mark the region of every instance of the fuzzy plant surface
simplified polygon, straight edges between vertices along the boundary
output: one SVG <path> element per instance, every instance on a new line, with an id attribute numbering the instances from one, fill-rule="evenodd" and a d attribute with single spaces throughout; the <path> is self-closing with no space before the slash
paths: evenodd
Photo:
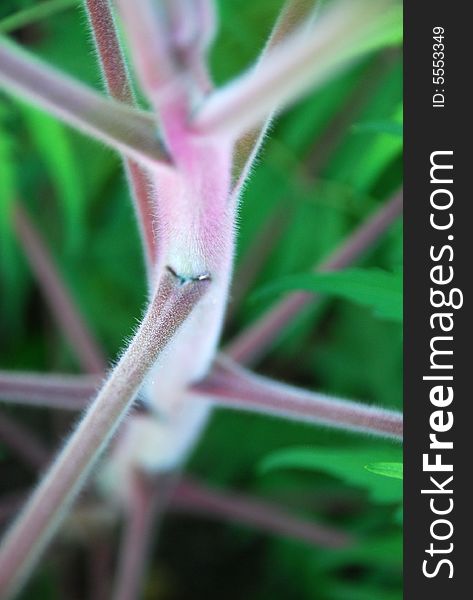
<path id="1" fill-rule="evenodd" d="M 0 375 L 0 519 L 5 527 L 0 549 L 0 598 L 247 598 L 388 599 L 401 597 L 402 456 L 401 370 L 402 362 L 402 182 L 401 5 L 394 0 L 266 0 L 261 2 L 196 0 L 45 0 L 41 2 L 10 0 L 0 7 L 0 256 L 2 361 Z M 212 521 L 232 522 L 228 530 Z"/>

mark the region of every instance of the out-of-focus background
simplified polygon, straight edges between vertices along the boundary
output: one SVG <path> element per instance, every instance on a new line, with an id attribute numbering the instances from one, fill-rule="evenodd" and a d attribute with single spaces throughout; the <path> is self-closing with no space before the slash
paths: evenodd
<path id="1" fill-rule="evenodd" d="M 401 598 L 402 481 L 371 473 L 363 467 L 374 462 L 401 462 L 401 448 L 396 443 L 229 411 L 218 411 L 188 466 L 189 472 L 218 487 L 237 490 L 282 504 L 297 514 L 331 524 L 357 536 L 358 543 L 344 550 L 317 549 L 302 543 L 219 522 L 174 515 L 165 517 L 152 559 L 144 597 L 150 599 L 189 600 L 217 598 L 255 600 L 397 600 Z M 22 202 L 48 243 L 63 276 L 87 320 L 112 360 L 134 328 L 145 302 L 145 280 L 134 216 L 118 156 L 41 113 L 0 93 L 0 369 L 79 373 L 74 354 L 57 330 L 11 226 L 12 202 Z M 400 48 L 388 48 L 361 62 L 291 108 L 275 121 L 258 165 L 244 193 L 239 224 L 236 278 L 224 338 L 228 340 L 270 306 L 275 296 L 254 293 L 286 275 L 307 273 L 313 264 L 329 254 L 364 218 L 400 189 L 402 174 L 402 68 Z M 402 401 L 402 329 L 399 321 L 380 317 L 370 305 L 327 296 L 299 319 L 257 366 L 257 371 L 303 387 L 382 406 L 400 409 Z M 49 4 L 48 0 L 1 0 L 0 33 L 8 33 L 35 54 L 97 88 L 101 83 L 84 14 L 77 1 L 58 0 L 55 11 L 14 23 L 16 13 Z M 278 0 L 219 0 L 220 30 L 211 56 L 215 80 L 220 84 L 249 65 L 265 42 L 282 2 Z M 83 599 L 88 567 L 86 545 L 62 543 L 51 552 L 22 598 L 28 600 Z M 58 411 L 1 406 L 0 410 L 32 430 L 52 450 L 60 445 L 73 420 Z M 0 506 L 35 482 L 36 473 L 0 441 Z M 383 269 L 398 278 L 402 264 L 402 229 L 398 221 L 358 266 Z M 283 450 L 304 447 L 304 457 L 283 468 L 275 460 Z"/>

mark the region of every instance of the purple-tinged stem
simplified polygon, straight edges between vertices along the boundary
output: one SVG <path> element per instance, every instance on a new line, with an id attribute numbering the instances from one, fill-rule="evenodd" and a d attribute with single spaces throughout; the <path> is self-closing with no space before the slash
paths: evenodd
<path id="1" fill-rule="evenodd" d="M 43 295 L 51 309 L 52 316 L 74 350 L 84 370 L 90 373 L 105 373 L 107 363 L 98 343 L 87 326 L 73 300 L 61 279 L 51 256 L 43 240 L 32 224 L 26 211 L 20 204 L 16 203 L 14 211 L 14 224 L 20 241 L 29 263 L 35 274 Z"/>
<path id="2" fill-rule="evenodd" d="M 193 120 L 193 130 L 197 133 L 210 136 L 229 136 L 235 138 L 268 117 L 272 112 L 293 101 L 307 90 L 323 83 L 343 67 L 383 44 L 385 32 L 389 37 L 394 22 L 398 20 L 398 16 L 386 1 L 359 0 L 355 2 L 340 0 L 329 5 L 314 24 L 308 36 L 305 27 L 300 28 L 284 42 L 269 52 L 264 60 L 264 69 L 252 68 L 222 88 L 210 94 L 196 113 Z"/>
<path id="3" fill-rule="evenodd" d="M 151 301 L 148 309 L 133 339 L 55 462 L 42 480 L 18 519 L 6 536 L 0 550 L 0 596 L 7 599 L 13 595 L 29 573 L 70 507 L 76 495 L 84 483 L 95 461 L 102 453 L 131 406 L 146 375 L 160 354 L 189 315 L 209 286 L 210 280 L 190 281 L 182 284 L 168 272 L 162 279 Z"/>
<path id="4" fill-rule="evenodd" d="M 113 12 L 110 0 L 84 0 L 87 13 L 94 37 L 99 60 L 108 93 L 117 100 L 130 105 L 134 104 L 134 94 L 124 56 L 117 33 Z"/>
<path id="5" fill-rule="evenodd" d="M 320 297 L 316 294 L 305 292 L 294 292 L 279 302 L 269 311 L 230 342 L 226 349 L 226 353 L 236 362 L 247 364 L 256 362 L 259 358 L 271 345 L 296 316 L 315 300 Z M 325 261 L 315 267 L 315 271 L 332 271 L 342 269 L 352 264 L 376 242 L 402 213 L 403 196 L 401 191 L 359 226 Z"/>
<path id="6" fill-rule="evenodd" d="M 138 3 L 131 3 L 127 0 L 119 0 L 118 4 L 133 52 L 134 64 L 143 89 L 154 108 L 159 113 L 163 103 L 176 102 L 180 111 L 182 103 L 187 104 L 187 85 L 182 68 L 176 55 L 172 28 L 168 6 L 166 2 L 155 3 L 151 0 L 142 0 Z"/>
<path id="7" fill-rule="evenodd" d="M 220 519 L 253 527 L 266 532 L 300 540 L 311 545 L 326 548 L 342 548 L 354 543 L 354 539 L 351 535 L 327 525 L 321 524 L 295 517 L 275 505 L 239 494 L 220 491 L 206 487 L 187 478 L 177 485 L 173 498 L 171 508 L 207 517 L 213 519 Z"/>
<path id="8" fill-rule="evenodd" d="M 110 0 L 85 0 L 86 9 L 93 34 L 99 60 L 108 93 L 115 99 L 131 106 L 135 106 L 135 99 L 125 59 L 118 36 L 113 11 Z M 156 241 L 154 228 L 155 216 L 152 197 L 150 193 L 151 187 L 148 175 L 140 165 L 130 160 L 125 160 L 125 168 L 127 172 L 143 243 L 143 247 L 148 273 L 148 278 L 151 282 L 151 273 L 156 254 Z"/>
<path id="9" fill-rule="evenodd" d="M 242 189 L 261 148 L 273 115 L 272 114 L 262 123 L 245 133 L 236 143 L 234 153 L 233 176 L 235 183 L 232 194 L 237 197 Z M 267 43 L 258 60 L 257 68 L 261 68 L 269 51 L 276 47 L 286 39 L 304 23 L 308 21 L 310 16 L 319 0 L 287 0 L 275 24 Z"/>
<path id="10" fill-rule="evenodd" d="M 216 363 L 212 372 L 206 379 L 193 387 L 193 392 L 197 392 L 213 402 L 218 406 L 253 412 L 329 426 L 340 429 L 357 431 L 372 435 L 402 440 L 403 432 L 403 420 L 402 413 L 346 400 L 342 400 L 325 395 L 296 388 L 254 374 L 221 357 Z"/>
<path id="11" fill-rule="evenodd" d="M 35 471 L 43 468 L 50 458 L 50 454 L 41 441 L 36 438 L 35 434 L 26 429 L 4 414 L 0 414 L 0 439 L 20 457 L 28 465 Z"/>
<path id="12" fill-rule="evenodd" d="M 113 600 L 134 600 L 139 597 L 145 572 L 157 514 L 169 501 L 169 494 L 174 487 L 175 474 L 161 475 L 156 479 L 151 480 L 147 474 L 136 471 L 133 475 L 133 484 L 131 488 L 131 497 L 127 508 L 128 514 L 120 546 L 119 562 L 117 568 L 117 575 L 114 587 Z"/>
<path id="13" fill-rule="evenodd" d="M 136 161 L 145 164 L 151 169 L 169 169 L 169 163 L 156 134 L 156 125 L 152 115 L 132 108 L 120 102 L 105 98 L 93 90 L 43 63 L 12 43 L 0 37 L 0 87 L 36 105 L 84 133 L 116 149 Z"/>
<path id="14" fill-rule="evenodd" d="M 55 408 L 66 410 L 77 411 L 84 409 L 96 392 L 101 381 L 100 376 L 66 375 L 52 375 L 40 373 L 0 371 L 0 402 L 20 404 L 29 406 Z"/>

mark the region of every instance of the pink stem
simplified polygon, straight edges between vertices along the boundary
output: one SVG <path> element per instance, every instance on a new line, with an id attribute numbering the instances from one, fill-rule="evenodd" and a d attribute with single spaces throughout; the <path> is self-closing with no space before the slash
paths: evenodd
<path id="1" fill-rule="evenodd" d="M 50 458 L 50 454 L 41 441 L 37 439 L 33 433 L 21 426 L 4 414 L 0 414 L 0 439 L 20 457 L 28 465 L 32 467 L 34 471 L 42 469 Z"/>
<path id="2" fill-rule="evenodd" d="M 269 533 L 296 539 L 315 546 L 329 548 L 341 548 L 354 543 L 354 538 L 348 534 L 332 527 L 295 517 L 283 510 L 269 503 L 238 494 L 219 491 L 206 487 L 187 478 L 178 484 L 173 497 L 172 508 L 215 519 L 222 518 L 229 521 L 251 526 Z"/>
<path id="3" fill-rule="evenodd" d="M 100 63 L 108 92 L 115 99 L 131 106 L 135 106 L 135 100 L 125 60 L 116 29 L 115 21 L 110 0 L 86 0 L 86 7 L 91 26 Z M 141 166 L 130 160 L 125 159 L 125 165 L 128 175 L 136 212 L 141 232 L 149 279 L 151 279 L 151 270 L 156 257 L 156 244 L 154 224 L 156 218 L 153 207 L 150 191 L 151 187 L 148 175 Z"/>
<path id="4" fill-rule="evenodd" d="M 141 324 L 130 344 L 58 457 L 33 494 L 20 516 L 7 535 L 0 549 L 0 597 L 10 597 L 18 588 L 35 565 L 45 547 L 67 513 L 76 495 L 84 483 L 95 461 L 102 454 L 119 425 L 131 407 L 138 390 L 149 370 L 210 285 L 209 280 L 187 282 L 182 284 L 169 273 L 163 278 L 153 297 Z"/>
<path id="5" fill-rule="evenodd" d="M 403 424 L 402 413 L 346 400 L 342 400 L 321 394 L 303 390 L 256 375 L 238 366 L 227 359 L 220 358 L 210 375 L 203 381 L 195 386 L 193 390 L 213 401 L 219 406 L 251 411 L 302 421 L 327 425 L 341 429 L 359 431 L 378 436 L 402 440 Z"/>
<path id="6" fill-rule="evenodd" d="M 11 402 L 31 406 L 57 408 L 76 411 L 81 410 L 87 406 L 90 400 L 94 395 L 100 383 L 100 377 L 90 376 L 62 375 L 51 375 L 39 373 L 0 371 L 0 401 Z"/>
<path id="7" fill-rule="evenodd" d="M 76 353 L 83 369 L 91 373 L 104 373 L 106 369 L 106 360 L 97 342 L 81 316 L 79 311 L 68 291 L 63 284 L 51 257 L 43 241 L 31 222 L 25 210 L 17 203 L 15 207 L 14 220 L 16 229 L 26 255 L 40 285 L 42 292 L 51 308 L 51 312 L 59 327 Z"/>
<path id="8" fill-rule="evenodd" d="M 279 302 L 268 312 L 242 332 L 227 346 L 226 352 L 231 358 L 240 363 L 247 364 L 255 362 L 272 344 L 299 313 L 320 296 L 307 292 L 294 292 Z M 402 212 L 402 193 L 398 193 L 375 213 L 371 216 L 338 248 L 324 261 L 313 269 L 319 271 L 330 271 L 342 269 L 350 265 L 360 258 L 386 231 Z"/>
<path id="9" fill-rule="evenodd" d="M 131 489 L 131 496 L 128 508 L 128 517 L 125 524 L 125 530 L 120 545 L 120 553 L 114 592 L 113 600 L 134 600 L 139 597 L 146 568 L 147 559 L 153 535 L 153 528 L 158 510 L 168 500 L 167 496 L 168 486 L 164 476 L 158 477 L 157 481 L 151 481 L 146 474 L 135 472 Z"/>

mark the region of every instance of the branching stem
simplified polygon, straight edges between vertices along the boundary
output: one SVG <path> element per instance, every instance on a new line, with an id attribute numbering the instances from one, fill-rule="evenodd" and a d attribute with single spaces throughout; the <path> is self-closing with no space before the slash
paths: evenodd
<path id="1" fill-rule="evenodd" d="M 403 424 L 402 413 L 346 400 L 339 399 L 322 394 L 299 389 L 252 373 L 227 360 L 221 358 L 216 364 L 210 376 L 193 388 L 197 392 L 214 401 L 217 406 L 234 408 L 301 421 L 331 426 L 339 429 L 359 431 L 372 435 L 402 440 Z"/>
<path id="2" fill-rule="evenodd" d="M 169 274 L 164 276 L 132 341 L 50 470 L 45 476 L 6 538 L 0 550 L 0 596 L 5 599 L 13 594 L 35 564 L 45 546 L 49 541 L 82 485 L 95 461 L 105 448 L 116 429 L 130 407 L 143 380 L 158 356 L 190 313 L 209 285 L 209 281 L 192 282 L 182 286 Z"/>

